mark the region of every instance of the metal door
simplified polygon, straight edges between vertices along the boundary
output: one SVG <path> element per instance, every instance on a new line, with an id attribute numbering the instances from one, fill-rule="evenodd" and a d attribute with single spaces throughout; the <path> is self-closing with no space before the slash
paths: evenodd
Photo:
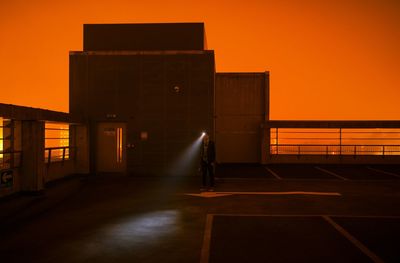
<path id="1" fill-rule="evenodd" d="M 98 123 L 97 130 L 97 172 L 125 172 L 126 170 L 126 124 L 124 123 Z"/>

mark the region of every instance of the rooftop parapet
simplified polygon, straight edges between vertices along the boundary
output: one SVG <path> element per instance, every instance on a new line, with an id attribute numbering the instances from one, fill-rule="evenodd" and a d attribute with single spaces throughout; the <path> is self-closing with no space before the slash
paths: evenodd
<path id="1" fill-rule="evenodd" d="M 84 24 L 84 51 L 131 51 L 168 50 L 206 50 L 206 41 L 204 23 L 158 23 L 154 24 Z"/>

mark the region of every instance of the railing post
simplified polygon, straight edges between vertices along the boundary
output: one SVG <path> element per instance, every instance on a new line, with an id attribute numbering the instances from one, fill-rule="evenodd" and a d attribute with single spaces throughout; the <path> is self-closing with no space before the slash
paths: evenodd
<path id="1" fill-rule="evenodd" d="M 354 156 L 355 158 L 357 153 L 356 152 L 356 147 L 358 146 L 354 145 Z"/>
<path id="2" fill-rule="evenodd" d="M 326 145 L 326 155 L 328 158 L 328 145 Z"/>
<path id="3" fill-rule="evenodd" d="M 342 128 L 340 128 L 339 131 L 339 137 L 340 135 L 339 140 L 339 154 L 341 157 L 342 153 Z"/>
<path id="4" fill-rule="evenodd" d="M 49 151 L 48 158 L 48 165 L 50 165 L 51 159 L 51 148 L 49 148 L 48 151 Z"/>
<path id="5" fill-rule="evenodd" d="M 300 145 L 298 145 L 298 154 L 300 157 Z"/>
<path id="6" fill-rule="evenodd" d="M 276 128 L 275 132 L 276 132 L 275 136 L 276 142 L 276 155 L 279 155 L 279 151 L 278 144 L 279 146 L 278 139 L 278 128 Z"/>
<path id="7" fill-rule="evenodd" d="M 64 162 L 65 158 L 65 151 L 66 149 L 67 148 L 63 147 L 63 153 L 62 158 L 62 162 Z"/>
<path id="8" fill-rule="evenodd" d="M 385 145 L 381 146 L 383 147 L 382 151 L 382 155 L 384 158 L 385 154 Z"/>

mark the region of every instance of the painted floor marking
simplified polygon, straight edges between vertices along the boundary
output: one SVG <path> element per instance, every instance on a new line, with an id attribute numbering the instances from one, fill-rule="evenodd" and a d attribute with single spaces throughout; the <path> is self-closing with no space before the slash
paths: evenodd
<path id="1" fill-rule="evenodd" d="M 215 215 L 211 214 L 207 214 L 203 240 L 203 246 L 202 244 L 201 254 L 200 263 L 208 263 L 209 261 L 210 252 L 211 232 L 212 232 L 213 216 Z"/>
<path id="2" fill-rule="evenodd" d="M 384 219 L 388 218 L 395 219 L 400 219 L 400 215 L 396 216 L 392 216 L 388 215 L 389 216 L 382 215 L 384 216 L 374 215 L 352 215 L 330 214 L 245 214 L 237 213 L 239 214 L 225 213 L 216 213 L 218 214 L 213 214 L 213 216 L 222 216 L 243 217 L 336 217 L 357 218 L 371 218 Z"/>
<path id="3" fill-rule="evenodd" d="M 339 175 L 338 174 L 323 168 L 316 166 L 314 168 L 321 171 L 333 176 L 342 180 L 350 180 L 346 178 Z"/>
<path id="4" fill-rule="evenodd" d="M 374 253 L 371 251 L 363 244 L 357 239 L 348 232 L 342 227 L 331 219 L 331 218 L 327 216 L 323 216 L 321 217 L 330 224 L 339 232 L 353 244 L 358 248 L 374 262 L 377 263 L 383 263 L 384 261 Z"/>
<path id="5" fill-rule="evenodd" d="M 280 180 L 282 180 L 282 178 L 275 172 L 269 168 L 264 166 L 265 169 L 277 179 Z"/>
<path id="6" fill-rule="evenodd" d="M 373 171 L 389 175 L 399 178 L 400 178 L 400 175 L 395 173 L 389 172 L 374 168 L 367 166 L 366 168 Z"/>
<path id="7" fill-rule="evenodd" d="M 326 196 L 341 196 L 341 194 L 336 192 L 316 192 L 296 191 L 288 191 L 284 192 L 202 192 L 198 194 L 196 193 L 187 193 L 183 194 L 186 195 L 198 197 L 209 198 L 226 196 L 237 195 L 305 195 Z"/>
<path id="8" fill-rule="evenodd" d="M 201 254 L 200 263 L 209 263 L 211 236 L 212 230 L 213 220 L 215 216 L 221 216 L 244 217 L 322 217 L 326 221 L 338 231 L 347 239 L 359 249 L 366 255 L 375 263 L 383 263 L 384 261 L 374 253 L 371 251 L 363 244 L 349 233 L 342 227 L 332 220 L 331 217 L 338 217 L 361 218 L 393 218 L 400 219 L 400 216 L 387 216 L 365 215 L 329 215 L 307 214 L 243 214 L 207 214 L 202 247 Z"/>

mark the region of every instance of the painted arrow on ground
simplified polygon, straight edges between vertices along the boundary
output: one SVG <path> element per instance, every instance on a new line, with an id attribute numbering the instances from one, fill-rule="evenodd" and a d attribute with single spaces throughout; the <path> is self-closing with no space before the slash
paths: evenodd
<path id="1" fill-rule="evenodd" d="M 336 192 L 315 192 L 295 191 L 289 191 L 285 192 L 202 192 L 198 194 L 194 193 L 185 193 L 185 195 L 193 196 L 197 197 L 210 198 L 227 196 L 236 195 L 305 195 L 326 196 L 341 196 L 341 194 Z"/>

